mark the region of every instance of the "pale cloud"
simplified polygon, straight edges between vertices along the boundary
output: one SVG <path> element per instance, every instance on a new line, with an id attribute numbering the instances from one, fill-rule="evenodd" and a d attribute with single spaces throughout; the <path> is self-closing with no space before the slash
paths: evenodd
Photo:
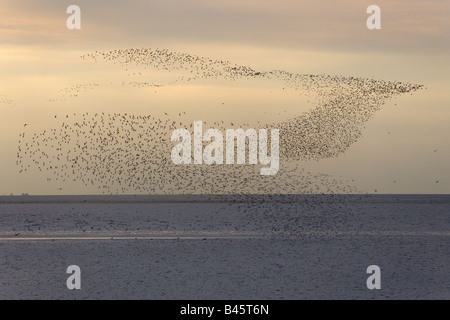
<path id="1" fill-rule="evenodd" d="M 382 8 L 382 30 L 368 31 L 365 24 L 367 17 L 366 8 L 373 2 L 356 0 L 327 1 L 301 1 L 295 0 L 267 1 L 243 0 L 211 1 L 207 0 L 123 1 L 76 1 L 82 9 L 83 29 L 77 33 L 71 33 L 65 28 L 66 10 L 71 1 L 48 0 L 36 1 L 27 0 L 19 1 L 6 0 L 2 15 L 0 42 L 5 43 L 52 45 L 76 41 L 81 45 L 108 45 L 118 47 L 140 43 L 144 46 L 172 42 L 211 43 L 227 45 L 240 45 L 298 49 L 316 49 L 332 51 L 403 51 L 414 50 L 422 52 L 447 52 L 450 48 L 448 37 L 450 26 L 448 21 L 449 1 L 401 0 L 394 1 L 382 0 L 376 2 Z"/>

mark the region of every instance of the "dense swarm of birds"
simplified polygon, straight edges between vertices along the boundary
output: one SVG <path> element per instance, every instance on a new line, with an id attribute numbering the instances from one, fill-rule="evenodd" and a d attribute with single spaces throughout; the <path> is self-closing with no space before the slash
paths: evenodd
<path id="1" fill-rule="evenodd" d="M 396 96 L 417 91 L 422 85 L 352 77 L 343 77 L 326 75 L 296 74 L 280 70 L 259 71 L 247 66 L 235 65 L 228 61 L 211 59 L 204 57 L 158 49 L 127 49 L 125 50 L 97 51 L 81 56 L 82 60 L 90 60 L 97 63 L 111 63 L 119 65 L 131 76 L 138 75 L 146 69 L 173 72 L 176 76 L 166 83 L 156 84 L 146 81 L 122 81 L 121 85 L 139 88 L 164 86 L 201 79 L 221 79 L 230 81 L 255 78 L 279 81 L 284 88 L 313 94 L 317 97 L 315 106 L 309 111 L 287 120 L 273 123 L 260 123 L 260 128 L 280 128 L 280 169 L 275 176 L 260 176 L 259 171 L 260 165 L 174 165 L 170 157 L 174 143 L 169 139 L 174 129 L 186 128 L 192 132 L 192 122 L 186 122 L 186 112 L 172 114 L 166 113 L 162 116 L 99 112 L 95 113 L 87 112 L 53 116 L 54 127 L 35 133 L 29 125 L 20 135 L 17 156 L 17 164 L 21 174 L 33 168 L 47 174 L 47 180 L 62 183 L 79 180 L 87 186 L 95 186 L 100 193 L 111 194 L 139 193 L 150 194 L 270 194 L 276 193 L 309 194 L 324 193 L 333 194 L 358 192 L 349 181 L 342 181 L 329 175 L 310 172 L 302 168 L 300 160 L 317 160 L 339 156 L 361 137 L 364 125 L 381 107 Z M 102 85 L 94 83 L 69 87 L 60 92 L 62 99 L 77 96 Z M 241 118 L 229 123 L 217 118 L 217 122 L 204 123 L 204 130 L 209 127 L 221 130 L 249 126 Z"/>
<path id="2" fill-rule="evenodd" d="M 297 164 L 281 163 L 281 167 L 275 176 L 261 176 L 257 166 L 249 165 L 173 165 L 170 155 L 173 144 L 170 139 L 172 131 L 183 126 L 183 112 L 173 117 L 168 114 L 163 117 L 141 116 L 126 114 L 89 113 L 65 115 L 59 126 L 48 130 L 28 134 L 24 132 L 20 136 L 17 163 L 20 167 L 20 173 L 25 172 L 32 166 L 48 175 L 47 179 L 59 182 L 80 181 L 89 186 L 97 186 L 100 191 L 107 194 L 140 193 L 156 194 L 161 193 L 175 194 L 230 193 L 272 193 L 275 189 L 279 192 L 291 190 L 297 193 L 317 193 L 324 190 L 332 193 L 344 192 L 343 184 L 329 175 L 308 172 Z M 58 114 L 54 116 L 55 123 L 59 121 Z M 216 121 L 215 126 L 224 125 Z M 347 188 L 346 192 L 352 192 L 352 188 Z M 192 123 L 186 126 L 192 129 Z"/>

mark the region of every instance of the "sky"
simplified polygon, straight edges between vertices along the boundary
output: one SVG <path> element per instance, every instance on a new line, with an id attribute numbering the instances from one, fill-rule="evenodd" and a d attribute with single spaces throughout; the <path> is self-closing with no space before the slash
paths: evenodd
<path id="1" fill-rule="evenodd" d="M 25 132 L 32 134 L 58 126 L 58 119 L 72 113 L 97 112 L 159 115 L 165 112 L 185 112 L 196 120 L 225 119 L 231 121 L 243 118 L 271 121 L 280 117 L 291 118 L 308 111 L 313 105 L 305 96 L 289 90 L 282 90 L 279 83 L 268 81 L 240 81 L 231 83 L 223 79 L 172 83 L 178 74 L 153 69 L 124 71 L 116 65 L 103 62 L 97 63 L 80 57 L 96 51 L 133 48 L 156 48 L 230 62 L 262 71 L 283 70 L 296 74 L 319 74 L 397 81 L 423 85 L 425 89 L 409 94 L 401 95 L 386 103 L 365 125 L 361 136 L 344 154 L 316 161 L 302 161 L 301 166 L 315 172 L 325 173 L 352 183 L 362 193 L 450 193 L 450 172 L 448 168 L 450 157 L 450 94 L 448 89 L 450 78 L 450 2 L 439 0 L 378 1 L 344 0 L 339 1 L 259 0 L 196 1 L 182 0 L 121 1 L 3 0 L 0 9 L 0 142 L 2 149 L 0 160 L 0 194 L 84 194 L 97 192 L 95 186 L 87 186 L 79 181 L 57 182 L 31 168 L 27 173 L 20 173 L 16 162 L 19 136 Z M 377 4 L 381 10 L 381 30 L 369 30 L 366 26 L 367 6 Z M 66 8 L 74 4 L 81 8 L 81 30 L 68 30 Z M 122 81 L 149 82 L 165 86 L 136 90 L 119 86 Z M 67 90 L 83 84 L 77 97 L 70 96 Z"/>

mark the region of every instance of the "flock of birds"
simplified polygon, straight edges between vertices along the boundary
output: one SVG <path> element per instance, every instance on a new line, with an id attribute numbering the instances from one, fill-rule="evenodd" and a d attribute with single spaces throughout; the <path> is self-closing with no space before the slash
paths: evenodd
<path id="1" fill-rule="evenodd" d="M 67 97 L 68 98 L 77 97 L 82 94 L 87 92 L 89 90 L 93 90 L 94 88 L 99 86 L 99 84 L 95 83 L 91 84 L 77 84 L 70 87 L 64 88 L 58 91 L 58 93 L 60 97 L 59 98 L 49 99 L 49 101 L 65 101 Z"/>
<path id="2" fill-rule="evenodd" d="M 301 161 L 316 160 L 339 156 L 361 137 L 364 125 L 382 106 L 397 96 L 419 90 L 422 85 L 352 77 L 343 77 L 327 75 L 296 74 L 280 70 L 259 71 L 247 66 L 235 65 L 228 61 L 157 49 L 142 49 L 98 51 L 81 56 L 81 59 L 97 63 L 113 63 L 123 69 L 129 77 L 142 76 L 147 69 L 171 73 L 172 79 L 163 84 L 157 84 L 147 81 L 121 81 L 121 85 L 142 88 L 165 86 L 203 79 L 210 81 L 217 79 L 229 81 L 256 79 L 277 81 L 284 88 L 316 96 L 316 103 L 311 110 L 287 120 L 270 123 L 261 123 L 259 128 L 280 128 L 280 169 L 275 176 L 260 176 L 259 165 L 173 165 L 170 156 L 174 143 L 169 140 L 173 130 L 180 128 L 192 129 L 192 122 L 187 123 L 186 112 L 171 114 L 166 112 L 163 116 L 102 112 L 80 112 L 53 115 L 54 127 L 34 133 L 32 126 L 27 126 L 20 135 L 17 156 L 17 164 L 21 174 L 34 169 L 45 173 L 48 181 L 55 181 L 62 184 L 80 180 L 84 185 L 97 188 L 100 193 L 111 194 L 139 193 L 152 194 L 269 194 L 277 193 L 306 194 L 345 194 L 358 192 L 349 181 L 344 181 L 326 174 L 310 172 L 303 168 Z M 98 83 L 71 86 L 60 91 L 61 101 L 101 87 Z M 231 122 L 218 120 L 207 125 L 215 129 L 244 128 L 249 124 L 241 119 Z"/>
<path id="3" fill-rule="evenodd" d="M 183 119 L 185 112 L 172 116 L 168 114 L 161 117 L 145 116 L 115 113 L 88 113 L 64 115 L 59 126 L 41 132 L 21 133 L 17 157 L 17 164 L 20 168 L 20 173 L 24 173 L 33 167 L 46 174 L 48 182 L 52 180 L 62 183 L 79 180 L 88 186 L 95 186 L 105 194 L 142 193 L 156 194 L 161 193 L 173 194 L 235 193 L 272 193 L 274 190 L 299 193 L 317 193 L 321 192 L 348 193 L 355 190 L 350 188 L 344 189 L 345 184 L 325 174 L 315 174 L 307 171 L 296 164 L 282 162 L 279 172 L 270 178 L 261 176 L 256 166 L 250 165 L 229 166 L 223 165 L 210 165 L 182 166 L 173 164 L 170 155 L 173 144 L 170 140 L 171 131 L 184 126 Z M 59 122 L 59 116 L 54 115 L 55 122 Z M 188 127 L 192 128 L 192 122 Z"/>
<path id="4" fill-rule="evenodd" d="M 68 87 L 57 91 L 57 97 L 48 99 L 48 101 L 53 102 L 63 102 L 70 98 L 75 98 L 81 96 L 85 93 L 96 88 L 102 85 L 98 83 L 89 83 L 87 84 L 79 84 Z M 124 87 L 139 88 L 145 88 L 152 87 L 156 88 L 161 87 L 164 85 L 150 83 L 147 81 L 122 81 L 120 85 Z M 113 81 L 108 84 L 113 85 Z"/>

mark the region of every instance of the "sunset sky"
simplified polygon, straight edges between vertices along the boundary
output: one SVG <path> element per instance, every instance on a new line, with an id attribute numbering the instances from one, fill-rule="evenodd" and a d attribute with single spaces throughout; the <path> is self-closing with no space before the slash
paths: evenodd
<path id="1" fill-rule="evenodd" d="M 121 112 L 158 115 L 165 111 L 190 113 L 199 120 L 215 117 L 232 120 L 245 116 L 267 122 L 277 117 L 280 110 L 286 110 L 286 116 L 296 116 L 312 108 L 305 99 L 293 93 L 276 90 L 270 98 L 262 93 L 275 84 L 246 82 L 230 83 L 224 80 L 181 83 L 148 90 L 121 89 L 115 85 L 133 79 L 168 84 L 174 76 L 171 72 L 151 71 L 130 77 L 115 65 L 82 60 L 80 56 L 100 50 L 136 48 L 158 48 L 221 60 L 263 71 L 282 70 L 300 74 L 329 74 L 422 84 L 426 89 L 400 96 L 384 105 L 366 125 L 362 137 L 341 156 L 304 163 L 305 168 L 354 181 L 355 186 L 365 193 L 450 193 L 450 2 L 439 0 L 386 0 L 377 2 L 356 0 L 324 1 L 209 0 L 121 1 L 3 0 L 0 9 L 0 143 L 2 150 L 0 157 L 0 195 L 19 194 L 85 194 L 96 192 L 76 182 L 64 184 L 49 182 L 39 173 L 19 174 L 16 162 L 19 135 L 26 130 L 51 128 L 56 125 L 54 116 L 87 112 Z M 366 7 L 376 3 L 381 9 L 381 30 L 368 30 L 366 26 Z M 73 3 L 81 7 L 81 30 L 70 30 L 66 27 L 67 7 Z M 88 89 L 75 99 L 65 96 L 64 89 L 80 84 L 99 84 L 112 84 Z M 217 108 L 224 101 L 226 106 Z"/>

